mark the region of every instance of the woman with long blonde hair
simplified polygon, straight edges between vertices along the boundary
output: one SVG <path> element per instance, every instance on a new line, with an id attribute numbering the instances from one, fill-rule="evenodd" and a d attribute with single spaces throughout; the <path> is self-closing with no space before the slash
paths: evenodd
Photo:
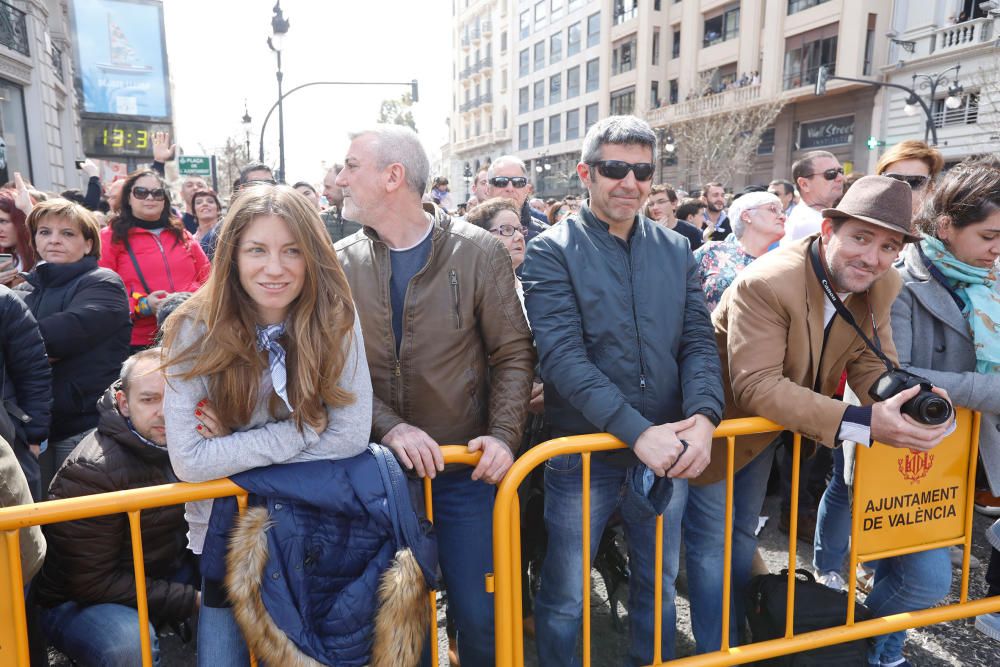
<path id="1" fill-rule="evenodd" d="M 195 482 L 225 477 L 255 468 L 277 464 L 353 457 L 366 449 L 371 426 L 371 384 L 360 327 L 346 279 L 317 212 L 305 198 L 288 186 L 256 185 L 241 191 L 221 226 L 215 253 L 216 263 L 208 283 L 168 318 L 164 328 L 164 363 L 168 382 L 163 404 L 171 463 L 179 479 Z M 199 626 L 199 665 L 247 665 L 247 650 L 219 582 L 205 580 Z M 200 554 L 206 537 L 212 501 L 187 504 L 190 549 Z"/>

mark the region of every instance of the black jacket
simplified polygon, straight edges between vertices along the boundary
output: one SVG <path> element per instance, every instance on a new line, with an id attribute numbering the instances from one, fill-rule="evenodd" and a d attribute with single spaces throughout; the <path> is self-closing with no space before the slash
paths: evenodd
<path id="1" fill-rule="evenodd" d="M 35 319 L 23 301 L 5 286 L 0 285 L 0 398 L 12 414 L 23 411 L 31 419 L 26 423 L 15 417 L 14 422 L 18 438 L 29 444 L 37 444 L 49 437 L 50 418 L 52 398 L 52 375 L 43 340 Z"/>
<path id="2" fill-rule="evenodd" d="M 83 605 L 113 603 L 136 606 L 136 598 L 131 541 L 127 514 L 120 513 L 81 520 L 55 523 L 44 527 L 48 550 L 45 564 L 34 582 L 40 603 L 49 608 L 71 600 Z M 49 500 L 153 486 L 177 481 L 172 471 L 166 449 L 145 443 L 131 430 L 127 421 L 119 412 L 114 397 L 117 384 L 108 389 L 99 402 L 100 422 L 97 431 L 87 436 L 70 455 L 53 480 L 49 490 Z M 150 617 L 154 623 L 181 620 L 193 614 L 197 593 L 192 585 L 171 581 L 172 577 L 189 562 L 183 504 L 143 510 L 141 528 Z"/>
<path id="3" fill-rule="evenodd" d="M 131 327 L 128 299 L 121 278 L 111 270 L 98 267 L 96 258 L 84 257 L 81 261 L 68 264 L 43 263 L 25 277 L 33 289 L 25 295 L 25 301 L 35 317 L 45 343 L 46 352 L 52 361 L 53 397 L 51 439 L 61 439 L 96 427 L 98 422 L 97 402 L 104 391 L 118 377 L 121 365 L 128 356 Z"/>
<path id="4" fill-rule="evenodd" d="M 545 380 L 545 413 L 555 436 L 609 431 L 631 447 L 646 428 L 703 413 L 717 423 L 723 413 L 724 403 L 719 357 L 695 262 L 685 238 L 638 215 L 628 245 L 620 240 L 584 205 L 579 213 L 552 228 L 529 244 L 522 278 L 527 308 Z"/>
<path id="5" fill-rule="evenodd" d="M 522 206 L 520 218 L 522 226 L 525 230 L 524 235 L 526 243 L 542 232 L 549 229 L 550 225 L 537 218 L 526 200 Z"/>

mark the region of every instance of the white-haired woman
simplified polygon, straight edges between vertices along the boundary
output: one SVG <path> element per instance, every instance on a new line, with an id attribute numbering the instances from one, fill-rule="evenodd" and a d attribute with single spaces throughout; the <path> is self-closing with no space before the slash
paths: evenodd
<path id="1" fill-rule="evenodd" d="M 770 246 L 783 237 L 786 215 L 778 197 L 768 192 L 753 192 L 744 195 L 735 200 L 727 212 L 733 228 L 733 235 L 722 241 L 708 243 L 695 250 L 694 256 L 699 268 L 699 274 L 709 310 L 713 311 L 718 304 L 725 289 L 733 282 L 740 271 L 767 251 Z"/>

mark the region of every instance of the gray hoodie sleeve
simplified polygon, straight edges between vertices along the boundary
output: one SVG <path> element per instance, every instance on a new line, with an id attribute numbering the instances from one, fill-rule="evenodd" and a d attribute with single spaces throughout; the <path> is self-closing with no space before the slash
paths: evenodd
<path id="1" fill-rule="evenodd" d="M 186 370 L 184 364 L 168 369 L 168 380 L 164 397 L 164 410 L 170 459 L 175 473 L 182 481 L 197 482 L 221 478 L 262 466 L 300 461 L 346 458 L 358 454 L 366 448 L 370 429 L 372 392 L 359 321 L 355 320 L 353 339 L 339 384 L 355 395 L 353 404 L 329 410 L 328 425 L 321 435 L 307 425 L 300 433 L 293 420 L 272 421 L 267 415 L 267 396 L 261 396 L 251 421 L 259 425 L 224 436 L 206 439 L 199 434 L 196 428 L 199 423 L 195 415 L 197 403 L 209 396 L 206 378 L 202 377 L 186 380 L 179 378 L 176 373 Z M 182 350 L 202 336 L 199 328 L 186 323 L 176 338 L 177 349 Z"/>

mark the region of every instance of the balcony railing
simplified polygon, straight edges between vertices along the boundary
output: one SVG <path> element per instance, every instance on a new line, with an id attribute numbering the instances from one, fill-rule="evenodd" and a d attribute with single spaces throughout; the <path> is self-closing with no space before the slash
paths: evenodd
<path id="1" fill-rule="evenodd" d="M 783 90 L 788 90 L 804 86 L 815 84 L 819 69 L 825 66 L 831 76 L 835 74 L 835 67 L 836 63 L 829 63 L 813 67 L 802 71 L 790 73 L 786 73 L 783 79 Z"/>
<path id="2" fill-rule="evenodd" d="M 0 44 L 10 49 L 18 52 L 26 56 L 30 56 L 29 42 L 26 25 L 26 14 L 18 8 L 4 2 L 0 2 Z"/>
<path id="3" fill-rule="evenodd" d="M 931 52 L 935 53 L 958 50 L 990 41 L 993 37 L 993 27 L 994 19 L 988 18 L 981 18 L 944 27 L 934 31 L 931 36 Z"/>
<path id="4" fill-rule="evenodd" d="M 51 58 L 53 69 L 57 79 L 61 82 L 65 82 L 63 64 L 63 53 L 54 43 L 51 48 Z"/>
<path id="5" fill-rule="evenodd" d="M 484 37 L 489 36 L 492 32 L 492 26 L 490 21 L 484 21 L 481 25 L 481 32 Z"/>
<path id="6" fill-rule="evenodd" d="M 725 90 L 719 93 L 712 94 L 652 110 L 646 113 L 646 119 L 653 126 L 660 126 L 683 119 L 711 114 L 747 106 L 758 102 L 761 96 L 761 85 L 749 85 Z"/>

